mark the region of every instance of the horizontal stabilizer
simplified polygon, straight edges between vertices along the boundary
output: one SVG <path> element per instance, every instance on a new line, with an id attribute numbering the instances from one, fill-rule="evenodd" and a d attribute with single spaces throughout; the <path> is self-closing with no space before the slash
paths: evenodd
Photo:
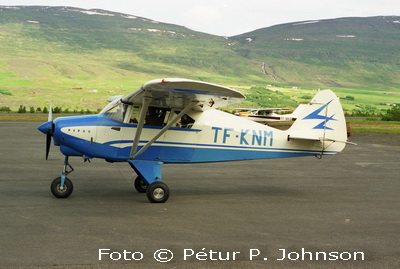
<path id="1" fill-rule="evenodd" d="M 347 141 L 343 141 L 326 138 L 320 137 L 319 138 L 315 137 L 297 137 L 289 135 L 288 138 L 288 140 L 292 139 L 305 140 L 315 141 L 326 142 L 336 142 L 349 144 L 354 145 L 358 145 L 355 143 Z"/>

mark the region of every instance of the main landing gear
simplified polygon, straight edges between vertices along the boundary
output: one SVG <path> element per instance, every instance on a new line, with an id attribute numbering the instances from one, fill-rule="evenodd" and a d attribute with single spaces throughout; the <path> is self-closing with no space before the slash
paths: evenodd
<path id="1" fill-rule="evenodd" d="M 134 185 L 136 190 L 140 193 L 146 193 L 148 200 L 153 203 L 163 203 L 167 201 L 169 197 L 169 190 L 168 186 L 164 183 L 160 181 L 158 181 L 154 182 L 149 185 L 146 181 L 139 176 L 135 179 Z"/>
<path id="2" fill-rule="evenodd" d="M 163 163 L 158 161 L 136 160 L 129 160 L 128 162 L 138 175 L 134 183 L 136 190 L 140 193 L 146 193 L 148 200 L 153 203 L 163 203 L 167 201 L 169 197 L 169 188 L 165 183 L 161 182 L 161 167 Z"/>
<path id="3" fill-rule="evenodd" d="M 169 189 L 167 185 L 161 181 L 161 168 L 163 162 L 142 160 L 129 160 L 128 162 L 138 175 L 134 183 L 135 189 L 140 193 L 146 193 L 148 200 L 153 203 L 163 203 L 167 201 L 169 197 Z M 52 194 L 58 198 L 67 198 L 73 193 L 73 185 L 71 181 L 67 176 L 74 171 L 73 167 L 69 163 L 69 156 L 65 156 L 63 172 L 61 176 L 54 179 L 50 187 Z"/>

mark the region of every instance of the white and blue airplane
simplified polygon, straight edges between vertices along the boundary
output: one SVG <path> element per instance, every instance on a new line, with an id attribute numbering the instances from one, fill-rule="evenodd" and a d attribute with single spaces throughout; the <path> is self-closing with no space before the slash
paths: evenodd
<path id="1" fill-rule="evenodd" d="M 134 183 L 136 190 L 141 193 L 146 193 L 150 202 L 159 203 L 167 202 L 169 195 L 169 188 L 162 180 L 162 165 L 170 163 L 191 163 L 214 162 L 293 157 L 331 155 L 341 152 L 347 143 L 347 136 L 345 119 L 339 99 L 331 90 L 320 91 L 303 110 L 297 119 L 288 130 L 280 130 L 218 110 L 216 108 L 239 102 L 246 98 L 239 92 L 230 88 L 205 82 L 174 78 L 150 80 L 140 88 L 128 95 L 109 98 L 110 103 L 97 115 L 63 117 L 52 120 L 49 112 L 49 121 L 37 128 L 46 135 L 46 160 L 48 156 L 52 137 L 65 158 L 62 174 L 51 183 L 51 191 L 56 198 L 65 198 L 70 196 L 73 190 L 73 184 L 67 176 L 74 170 L 69 163 L 70 156 L 79 156 L 85 159 L 100 158 L 110 162 L 128 162 L 138 176 Z"/>

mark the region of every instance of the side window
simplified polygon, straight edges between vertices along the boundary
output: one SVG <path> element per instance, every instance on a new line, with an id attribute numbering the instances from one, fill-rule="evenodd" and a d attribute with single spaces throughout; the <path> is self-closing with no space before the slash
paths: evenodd
<path id="1" fill-rule="evenodd" d="M 145 119 L 144 125 L 161 126 L 165 126 L 171 119 L 176 117 L 181 111 L 171 111 L 171 109 L 167 108 L 153 107 L 149 107 Z M 185 114 L 175 125 L 175 127 L 182 128 L 191 129 L 196 120 L 192 119 L 189 115 Z M 131 109 L 131 114 L 129 118 L 129 123 L 134 124 L 138 124 L 141 110 L 141 106 L 133 106 Z"/>
<path id="2" fill-rule="evenodd" d="M 154 107 L 149 107 L 145 119 L 144 125 L 163 126 L 165 126 L 168 120 L 168 118 L 170 114 L 170 109 Z M 139 106 L 133 106 L 131 110 L 131 115 L 129 119 L 129 123 L 136 124 L 139 122 L 140 113 L 141 111 L 141 107 Z"/>
<path id="3" fill-rule="evenodd" d="M 186 114 L 184 114 L 180 120 L 175 124 L 177 126 L 175 127 L 182 128 L 191 129 L 193 125 L 195 122 L 195 120 L 188 115 Z M 179 111 L 174 111 L 175 116 L 179 114 L 181 112 Z"/>
<path id="4" fill-rule="evenodd" d="M 132 108 L 131 115 L 129 121 L 129 123 L 138 123 L 140 114 L 140 107 L 138 106 L 133 106 Z"/>
<path id="5" fill-rule="evenodd" d="M 156 107 L 149 107 L 146 117 L 145 124 L 148 125 L 159 126 L 163 126 L 167 117 L 165 116 L 169 115 L 169 109 Z"/>

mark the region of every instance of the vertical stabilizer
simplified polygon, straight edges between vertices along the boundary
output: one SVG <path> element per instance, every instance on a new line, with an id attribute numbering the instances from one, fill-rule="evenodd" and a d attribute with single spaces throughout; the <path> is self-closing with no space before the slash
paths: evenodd
<path id="1" fill-rule="evenodd" d="M 288 131 L 289 135 L 288 139 L 315 140 L 319 140 L 322 144 L 322 151 L 329 150 L 329 151 L 340 152 L 344 147 L 347 141 L 347 132 L 345 119 L 342 107 L 338 97 L 330 90 L 325 90 L 318 93 L 307 106 L 306 106 L 297 119 Z"/>

